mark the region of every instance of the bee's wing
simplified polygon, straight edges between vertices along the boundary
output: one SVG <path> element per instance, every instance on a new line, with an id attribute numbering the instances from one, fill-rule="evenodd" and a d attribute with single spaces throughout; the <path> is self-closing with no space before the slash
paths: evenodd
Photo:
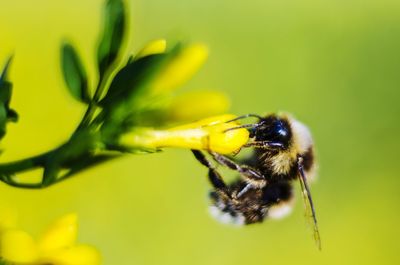
<path id="1" fill-rule="evenodd" d="M 309 187 L 307 183 L 307 182 L 303 168 L 301 164 L 300 163 L 298 167 L 299 169 L 299 181 L 301 186 L 301 190 L 304 203 L 305 211 L 305 215 L 311 226 L 313 231 L 313 236 L 319 250 L 320 249 L 321 251 L 321 242 L 315 211 L 314 206 L 311 195 Z"/>

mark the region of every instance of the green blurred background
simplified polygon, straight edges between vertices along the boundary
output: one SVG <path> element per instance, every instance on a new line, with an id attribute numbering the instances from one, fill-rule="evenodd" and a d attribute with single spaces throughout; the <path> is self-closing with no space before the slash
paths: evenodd
<path id="1" fill-rule="evenodd" d="M 63 183 L 42 191 L 25 191 L 0 184 L 0 209 L 11 208 L 18 212 L 21 226 L 37 235 L 52 220 L 67 212 L 76 211 L 80 218 L 80 241 L 95 244 L 103 254 L 105 264 L 161 264 L 165 265 L 194 264 L 399 264 L 399 187 L 400 79 L 400 0 L 338 0 L 334 1 L 302 0 L 273 1 L 269 0 L 170 0 L 131 0 L 130 5 L 132 32 L 131 52 L 136 50 L 149 40 L 160 37 L 183 36 L 188 40 L 207 42 L 211 50 L 210 60 L 197 76 L 187 85 L 187 89 L 196 88 L 218 89 L 230 94 L 233 104 L 232 113 L 263 113 L 282 110 L 290 112 L 310 126 L 315 139 L 320 167 L 318 180 L 312 187 L 321 233 L 323 249 L 320 253 L 314 245 L 303 217 L 303 208 L 299 199 L 292 215 L 285 219 L 242 228 L 220 225 L 208 215 L 206 194 L 209 188 L 203 167 L 198 164 L 187 150 L 168 150 L 159 154 L 127 157 L 98 167 Z M 10 75 L 15 84 L 12 105 L 20 114 L 20 122 L 9 126 L 9 133 L 2 142 L 2 162 L 20 158 L 47 150 L 63 142 L 78 123 L 85 108 L 68 95 L 59 67 L 59 50 L 62 39 L 68 38 L 77 46 L 95 82 L 95 61 L 94 50 L 101 24 L 100 17 L 103 1 L 0 0 L 0 62 L 4 62 L 9 54 L 16 53 Z"/>

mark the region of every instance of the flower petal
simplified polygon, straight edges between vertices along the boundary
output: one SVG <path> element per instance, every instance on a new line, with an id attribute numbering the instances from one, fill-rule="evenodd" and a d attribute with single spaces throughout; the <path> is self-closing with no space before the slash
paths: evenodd
<path id="1" fill-rule="evenodd" d="M 209 132 L 209 147 L 204 148 L 204 144 L 201 148 L 196 148 L 199 149 L 205 149 L 214 151 L 221 154 L 229 154 L 237 151 L 244 145 L 248 142 L 249 138 L 249 133 L 247 129 L 238 129 L 227 131 L 225 131 L 234 127 L 239 126 L 235 123 L 224 123 L 216 126 L 211 126 Z"/>
<path id="2" fill-rule="evenodd" d="M 218 115 L 206 118 L 190 123 L 182 125 L 169 129 L 170 130 L 175 130 L 190 129 L 208 127 L 216 125 L 225 123 L 230 120 L 234 119 L 238 116 L 236 116 L 232 114 L 221 114 L 223 115 Z M 231 126 L 233 125 L 237 126 L 238 124 L 235 122 L 230 122 Z"/>
<path id="3" fill-rule="evenodd" d="M 177 147 L 202 150 L 211 150 L 223 154 L 227 154 L 232 153 L 240 149 L 249 140 L 249 132 L 245 129 L 238 129 L 226 131 L 239 125 L 235 122 L 225 122 L 237 117 L 233 115 L 220 115 L 192 123 L 166 130 L 156 130 L 149 128 L 138 129 L 128 134 L 123 135 L 120 140 L 120 145 L 133 148 L 141 147 L 148 148 Z"/>
<path id="4" fill-rule="evenodd" d="M 75 243 L 77 236 L 77 231 L 78 227 L 77 216 L 76 214 L 68 214 L 55 221 L 52 225 L 50 225 L 39 241 L 39 247 L 42 253 L 66 247 L 70 247 Z"/>
<path id="5" fill-rule="evenodd" d="M 173 58 L 161 71 L 157 77 L 152 83 L 153 91 L 156 95 L 163 92 L 168 92 L 179 86 L 183 84 L 187 81 L 196 73 L 206 60 L 208 56 L 208 49 L 205 45 L 201 44 L 193 44 L 183 49 L 175 58 Z"/>
<path id="6" fill-rule="evenodd" d="M 15 263 L 34 263 L 38 257 L 38 253 L 36 245 L 32 237 L 27 233 L 21 230 L 15 230 L 8 230 L 3 233 L 1 237 L 0 244 L 0 256 L 4 259 L 10 262 Z"/>
<path id="7" fill-rule="evenodd" d="M 56 251 L 49 255 L 45 257 L 40 262 L 44 264 L 65 265 L 97 265 L 101 264 L 101 257 L 99 252 L 94 248 L 90 246 L 86 245 L 78 245 L 73 247 Z"/>
<path id="8" fill-rule="evenodd" d="M 168 120 L 177 121 L 186 121 L 202 119 L 202 118 L 220 114 L 226 112 L 230 106 L 230 102 L 228 98 L 223 92 L 211 91 L 196 91 L 185 93 L 179 96 L 175 97 L 166 111 L 168 116 Z"/>
<path id="9" fill-rule="evenodd" d="M 157 39 L 159 40 L 154 40 L 150 42 L 137 54 L 136 59 L 137 59 L 151 55 L 156 54 L 160 54 L 165 52 L 166 48 L 166 44 L 167 44 L 165 39 Z"/>

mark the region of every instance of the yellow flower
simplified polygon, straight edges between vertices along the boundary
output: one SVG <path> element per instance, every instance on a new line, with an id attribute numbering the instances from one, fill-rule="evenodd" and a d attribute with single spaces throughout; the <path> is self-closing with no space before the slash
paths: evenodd
<path id="1" fill-rule="evenodd" d="M 136 59 L 137 59 L 151 55 L 156 54 L 160 54 L 165 52 L 166 50 L 166 40 L 164 39 L 157 39 L 159 40 L 154 40 L 150 42 L 140 50 L 138 54 L 136 55 Z"/>
<path id="2" fill-rule="evenodd" d="M 223 154 L 229 154 L 237 151 L 249 140 L 249 132 L 245 129 L 226 130 L 239 126 L 238 122 L 226 122 L 235 118 L 236 115 L 226 114 L 208 118 L 192 123 L 164 130 L 158 130 L 150 128 L 138 128 L 131 132 L 122 136 L 119 143 L 123 146 L 133 148 L 152 148 L 177 147 L 193 149 L 214 151 Z"/>
<path id="3" fill-rule="evenodd" d="M 228 98 L 224 93 L 216 91 L 208 90 L 203 90 L 199 91 L 188 92 L 173 98 L 173 99 L 168 107 L 165 111 L 168 120 L 186 122 L 188 121 L 201 119 L 205 117 L 209 117 L 215 115 L 226 113 L 230 106 L 230 102 Z"/>
<path id="4" fill-rule="evenodd" d="M 21 230 L 15 229 L 9 229 L 4 231 L 0 236 L 0 257 L 8 262 L 15 264 L 44 265 L 44 264 L 61 265 L 96 265 L 101 264 L 101 260 L 100 255 L 96 249 L 90 246 L 84 245 L 76 245 L 77 229 L 78 224 L 76 214 L 68 214 L 55 221 L 43 234 L 37 242 L 27 233 Z"/>
<path id="5" fill-rule="evenodd" d="M 140 94 L 135 104 L 134 119 L 135 127 L 110 141 L 112 145 L 127 148 L 133 151 L 140 149 L 156 149 L 166 147 L 175 147 L 208 150 L 226 154 L 236 152 L 248 141 L 248 131 L 244 129 L 227 131 L 227 129 L 238 126 L 237 122 L 225 123 L 236 116 L 232 115 L 220 115 L 230 108 L 230 101 L 224 93 L 210 90 L 184 93 L 178 96 L 172 95 L 172 91 L 190 79 L 204 63 L 208 56 L 208 49 L 204 44 L 195 43 L 187 46 L 177 47 L 170 52 L 164 61 L 160 64 L 155 73 L 149 80 L 145 93 Z M 164 40 L 157 40 L 148 44 L 135 58 L 139 58 L 147 55 L 165 52 Z M 161 126 L 179 124 L 200 119 L 200 121 L 183 126 L 166 129 L 160 129 Z M 126 117 L 119 113 L 117 108 L 113 108 L 113 116 L 121 120 Z M 127 109 L 127 105 L 123 105 L 121 113 Z"/>
<path id="6" fill-rule="evenodd" d="M 165 92 L 169 92 L 175 88 L 180 86 L 190 79 L 196 73 L 206 60 L 208 56 L 208 49 L 205 45 L 201 44 L 191 44 L 178 53 L 175 58 L 174 58 L 169 62 L 163 68 L 151 85 L 153 93 L 157 94 Z"/>
<path id="7" fill-rule="evenodd" d="M 166 51 L 166 41 L 161 39 L 151 42 L 142 49 L 131 62 L 118 72 L 116 76 L 112 82 L 106 95 L 101 102 L 104 112 L 109 119 L 103 126 L 107 127 L 108 123 L 113 123 L 112 127 L 117 128 L 116 124 L 132 119 L 133 114 L 135 121 L 135 125 L 139 125 L 143 121 L 149 121 L 154 120 L 154 123 L 165 124 L 170 120 L 175 121 L 180 121 L 186 119 L 190 113 L 181 118 L 183 112 L 169 112 L 169 103 L 175 104 L 173 97 L 172 92 L 191 78 L 204 63 L 208 55 L 208 50 L 206 46 L 202 44 L 193 44 L 185 46 L 177 45 L 172 50 Z M 201 97 L 206 100 L 205 96 L 209 96 L 211 110 L 207 113 L 213 115 L 223 113 L 220 109 L 226 110 L 229 104 L 227 98 L 222 93 L 217 94 L 209 91 Z M 204 114 L 206 107 L 202 106 L 197 108 L 194 112 L 195 116 L 189 119 L 193 120 L 206 115 L 198 115 L 200 108 Z M 185 107 L 182 100 L 188 99 L 182 98 L 181 102 L 175 102 L 180 105 L 170 107 L 176 109 L 181 106 Z M 151 58 L 141 58 L 149 55 L 155 55 Z M 149 122 L 145 122 L 143 126 L 149 125 Z"/>

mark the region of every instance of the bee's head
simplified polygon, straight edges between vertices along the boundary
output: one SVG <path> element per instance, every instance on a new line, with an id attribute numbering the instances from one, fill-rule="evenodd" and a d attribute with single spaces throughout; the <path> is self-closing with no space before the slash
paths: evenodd
<path id="1" fill-rule="evenodd" d="M 310 131 L 305 125 L 294 118 L 290 115 L 286 114 L 271 114 L 264 117 L 256 115 L 247 115 L 242 117 L 254 116 L 259 119 L 257 123 L 249 124 L 244 124 L 236 128 L 248 128 L 252 141 L 246 146 L 255 146 L 258 151 L 268 156 L 267 160 L 263 154 L 264 165 L 271 171 L 271 174 L 280 175 L 286 175 L 290 173 L 294 178 L 297 174 L 298 161 L 301 157 L 303 168 L 308 175 L 315 175 L 315 167 L 313 147 L 313 142 Z"/>
<path id="2" fill-rule="evenodd" d="M 258 125 L 250 130 L 251 136 L 255 138 L 256 141 L 267 141 L 276 144 L 275 146 L 276 148 L 287 149 L 291 143 L 292 137 L 292 132 L 289 121 L 286 117 L 280 117 L 276 115 L 269 115 L 259 121 Z M 270 145 L 273 147 L 275 145 Z"/>
<path id="3" fill-rule="evenodd" d="M 250 129 L 250 136 L 255 138 L 255 141 L 266 141 L 271 143 L 270 147 L 274 147 L 279 149 L 283 149 L 294 148 L 300 154 L 305 152 L 312 147 L 312 140 L 311 135 L 309 129 L 305 125 L 294 118 L 285 114 L 271 114 L 261 119 L 254 127 Z"/>
<path id="4" fill-rule="evenodd" d="M 271 150 L 276 157 L 272 162 L 270 166 L 274 172 L 281 174 L 286 174 L 296 167 L 297 169 L 297 158 L 302 157 L 304 169 L 309 176 L 315 175 L 315 167 L 313 147 L 313 143 L 310 131 L 305 125 L 289 115 L 285 114 L 272 114 L 260 119 L 258 123 L 252 128 L 250 130 L 251 137 L 253 137 L 255 141 L 263 141 L 268 143 L 266 149 Z M 295 169 L 293 172 L 297 172 Z"/>

